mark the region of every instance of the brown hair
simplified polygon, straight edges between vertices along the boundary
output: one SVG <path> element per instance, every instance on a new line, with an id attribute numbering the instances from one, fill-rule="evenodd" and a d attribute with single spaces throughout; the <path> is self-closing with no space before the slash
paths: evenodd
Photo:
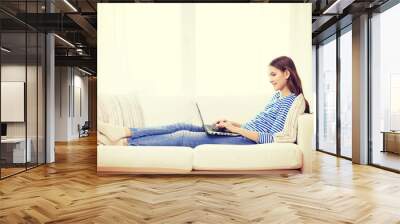
<path id="1" fill-rule="evenodd" d="M 286 56 L 282 56 L 277 58 L 276 58 L 270 62 L 270 66 L 272 66 L 284 72 L 285 70 L 289 71 L 290 75 L 287 81 L 287 83 L 289 90 L 296 95 L 303 94 L 304 96 L 302 87 L 301 80 L 298 74 L 294 63 L 292 59 Z M 305 113 L 309 113 L 310 112 L 308 100 L 305 100 L 306 104 Z"/>

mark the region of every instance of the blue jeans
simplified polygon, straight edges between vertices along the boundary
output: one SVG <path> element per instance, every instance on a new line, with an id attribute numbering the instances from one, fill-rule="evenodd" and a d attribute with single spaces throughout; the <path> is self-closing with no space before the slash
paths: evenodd
<path id="1" fill-rule="evenodd" d="M 128 145 L 143 146 L 184 146 L 193 148 L 199 145 L 204 144 L 232 144 L 239 145 L 256 144 L 256 142 L 242 136 L 228 136 L 208 135 L 205 131 L 203 127 L 182 123 L 178 123 L 169 125 L 157 127 L 141 128 L 130 128 L 133 134 L 128 140 Z"/>

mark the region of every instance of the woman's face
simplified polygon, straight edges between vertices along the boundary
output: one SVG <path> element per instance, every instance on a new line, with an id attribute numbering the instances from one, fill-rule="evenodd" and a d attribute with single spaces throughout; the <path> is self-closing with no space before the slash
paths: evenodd
<path id="1" fill-rule="evenodd" d="M 283 71 L 280 70 L 273 66 L 269 66 L 270 73 L 269 78 L 270 76 L 270 82 L 273 86 L 276 91 L 281 90 L 285 88 L 287 84 L 287 79 L 289 78 L 290 74 L 287 70 Z"/>

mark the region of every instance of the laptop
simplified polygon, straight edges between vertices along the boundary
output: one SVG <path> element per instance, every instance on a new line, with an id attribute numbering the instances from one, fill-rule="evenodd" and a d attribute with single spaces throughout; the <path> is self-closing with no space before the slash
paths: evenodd
<path id="1" fill-rule="evenodd" d="M 198 104 L 196 102 L 196 106 L 198 110 L 203 127 L 205 130 L 207 134 L 212 135 L 230 136 L 240 136 L 240 134 L 230 132 L 230 131 L 225 128 L 219 128 L 215 126 L 217 125 L 205 125 L 204 122 L 203 118 L 200 111 Z"/>

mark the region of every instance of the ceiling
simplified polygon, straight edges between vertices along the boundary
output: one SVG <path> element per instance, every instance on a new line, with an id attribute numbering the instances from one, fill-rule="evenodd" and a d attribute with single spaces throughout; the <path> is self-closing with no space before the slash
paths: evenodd
<path id="1" fill-rule="evenodd" d="M 254 0 L 246 1 L 240 0 L 220 1 L 209 0 L 193 1 L 177 0 L 173 1 L 165 0 L 57 0 L 47 0 L 48 4 L 46 9 L 46 0 L 29 0 L 25 1 L 11 0 L 0 0 L 0 19 L 2 32 L 14 34 L 8 34 L 3 38 L 11 38 L 7 41 L 15 41 L 14 45 L 24 46 L 24 40 L 18 32 L 25 31 L 26 28 L 33 31 L 45 32 L 54 32 L 61 38 L 55 38 L 56 50 L 56 65 L 65 65 L 86 67 L 95 73 L 96 69 L 97 45 L 97 3 L 125 3 L 130 2 L 134 3 L 143 2 L 163 3 L 174 2 L 230 2 L 279 3 L 312 3 L 313 43 L 317 43 L 319 41 L 335 32 L 339 20 L 343 21 L 340 26 L 346 26 L 347 23 L 351 23 L 351 17 L 356 16 L 362 12 L 377 7 L 388 0 Z M 62 40 L 66 40 L 74 45 L 74 47 Z M 30 47 L 34 44 L 28 46 L 28 51 L 31 51 Z"/>

